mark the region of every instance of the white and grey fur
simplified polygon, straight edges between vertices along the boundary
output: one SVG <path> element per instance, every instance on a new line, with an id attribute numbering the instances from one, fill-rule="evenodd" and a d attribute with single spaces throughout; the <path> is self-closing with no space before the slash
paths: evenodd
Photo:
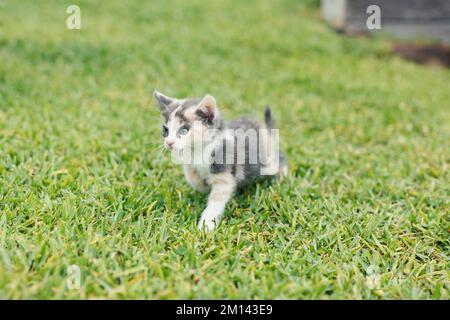
<path id="1" fill-rule="evenodd" d="M 273 123 L 270 108 L 265 109 L 265 124 L 249 118 L 242 118 L 232 121 L 224 121 L 219 111 L 214 97 L 207 95 L 202 99 L 178 99 L 169 97 L 155 90 L 154 94 L 164 118 L 163 131 L 164 145 L 174 153 L 178 153 L 198 143 L 194 138 L 199 134 L 206 132 L 215 132 L 212 136 L 208 137 L 210 142 L 206 144 L 202 144 L 202 148 L 209 148 L 206 159 L 200 163 L 183 164 L 184 174 L 188 183 L 195 189 L 202 192 L 209 192 L 207 207 L 203 211 L 197 227 L 212 230 L 219 223 L 227 203 L 237 189 L 250 183 L 260 178 L 271 177 L 283 178 L 287 173 L 287 162 L 284 156 L 280 155 L 278 165 L 269 175 L 261 176 L 261 168 L 269 168 L 272 164 L 268 162 L 252 164 L 248 163 L 240 164 L 236 161 L 232 163 L 223 163 L 227 161 L 217 161 L 217 154 L 225 158 L 227 151 L 225 147 L 227 140 L 236 140 L 237 136 L 228 134 L 231 130 L 225 129 L 273 129 Z M 246 159 L 248 159 L 248 145 L 244 144 Z M 263 135 L 257 139 L 271 139 Z M 237 150 L 231 150 L 235 156 Z"/>

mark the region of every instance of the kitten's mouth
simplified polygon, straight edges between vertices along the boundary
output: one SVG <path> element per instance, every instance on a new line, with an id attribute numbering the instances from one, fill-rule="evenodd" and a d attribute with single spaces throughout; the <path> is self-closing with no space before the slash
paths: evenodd
<path id="1" fill-rule="evenodd" d="M 180 151 L 179 149 L 174 147 L 175 146 L 166 146 L 167 150 L 168 150 L 173 153 L 179 153 Z"/>
<path id="2" fill-rule="evenodd" d="M 166 149 L 171 151 L 174 150 L 174 145 L 169 145 L 165 143 L 164 142 L 164 146 Z"/>

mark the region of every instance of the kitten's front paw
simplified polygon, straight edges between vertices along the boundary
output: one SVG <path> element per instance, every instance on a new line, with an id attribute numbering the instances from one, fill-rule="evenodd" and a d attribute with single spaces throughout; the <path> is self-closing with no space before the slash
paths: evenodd
<path id="1" fill-rule="evenodd" d="M 205 229 L 207 231 L 211 231 L 215 229 L 216 224 L 215 219 L 207 219 L 201 218 L 198 224 L 198 229 L 201 230 Z"/>
<path id="2" fill-rule="evenodd" d="M 202 213 L 201 217 L 198 224 L 198 227 L 201 231 L 204 227 L 207 231 L 215 230 L 214 229 L 219 225 L 223 211 L 224 206 L 223 203 L 218 203 L 212 202 L 206 207 Z"/>

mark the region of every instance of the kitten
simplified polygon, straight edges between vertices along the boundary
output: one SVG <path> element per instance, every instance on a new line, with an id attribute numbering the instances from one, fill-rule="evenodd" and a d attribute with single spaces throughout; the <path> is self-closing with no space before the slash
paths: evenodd
<path id="1" fill-rule="evenodd" d="M 244 186 L 258 179 L 266 177 L 276 177 L 281 178 L 287 175 L 287 162 L 284 156 L 279 155 L 277 141 L 278 131 L 274 129 L 270 108 L 265 109 L 265 125 L 249 118 L 242 118 L 228 122 L 224 121 L 218 108 L 214 97 L 207 95 L 202 99 L 178 99 L 169 97 L 155 90 L 154 94 L 164 118 L 162 132 L 165 147 L 172 151 L 172 156 L 177 160 L 182 162 L 186 180 L 195 189 L 202 192 L 210 192 L 207 205 L 203 211 L 197 226 L 201 229 L 212 230 L 219 223 L 227 202 L 229 201 L 236 189 Z"/>

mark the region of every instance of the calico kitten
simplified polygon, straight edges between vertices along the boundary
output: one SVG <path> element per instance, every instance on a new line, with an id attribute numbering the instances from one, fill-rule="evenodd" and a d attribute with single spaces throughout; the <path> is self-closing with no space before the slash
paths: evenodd
<path id="1" fill-rule="evenodd" d="M 287 162 L 284 156 L 279 155 L 277 141 L 278 131 L 274 129 L 270 109 L 266 107 L 265 114 L 265 124 L 249 118 L 242 118 L 228 122 L 224 121 L 219 111 L 214 97 L 207 95 L 202 99 L 178 99 L 169 97 L 155 90 L 154 94 L 164 118 L 162 132 L 165 147 L 172 151 L 172 156 L 182 163 L 187 182 L 195 189 L 202 192 L 210 192 L 207 205 L 203 211 L 197 227 L 212 230 L 219 223 L 226 204 L 230 199 L 237 188 L 244 186 L 260 178 L 269 177 L 283 178 L 287 173 Z"/>

